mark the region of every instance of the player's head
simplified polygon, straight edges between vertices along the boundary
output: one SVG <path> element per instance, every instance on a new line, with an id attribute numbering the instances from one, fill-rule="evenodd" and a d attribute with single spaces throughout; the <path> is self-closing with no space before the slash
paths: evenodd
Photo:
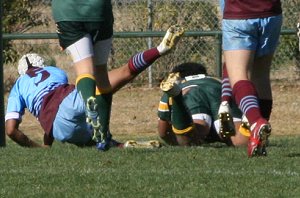
<path id="1" fill-rule="evenodd" d="M 181 78 L 185 78 L 186 76 L 190 76 L 194 75 L 201 74 L 207 75 L 207 71 L 205 67 L 205 66 L 201 65 L 203 64 L 192 62 L 186 62 L 188 63 L 183 63 L 174 67 L 171 71 L 171 73 L 176 73 L 178 72 Z"/>
<path id="2" fill-rule="evenodd" d="M 20 76 L 25 74 L 29 67 L 39 67 L 41 68 L 45 66 L 44 63 L 44 58 L 43 58 L 39 55 L 35 53 L 31 53 L 23 55 L 19 61 L 18 66 L 18 72 Z"/>

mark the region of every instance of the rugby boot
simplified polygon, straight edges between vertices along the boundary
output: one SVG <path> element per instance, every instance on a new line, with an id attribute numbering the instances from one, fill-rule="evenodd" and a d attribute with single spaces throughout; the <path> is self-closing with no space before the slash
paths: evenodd
<path id="1" fill-rule="evenodd" d="M 250 125 L 248 121 L 248 120 L 244 114 L 242 117 L 241 123 L 239 128 L 239 132 L 241 133 L 246 137 L 250 137 L 251 134 Z"/>
<path id="2" fill-rule="evenodd" d="M 180 79 L 179 73 L 170 73 L 167 78 L 168 79 L 163 80 L 160 85 L 161 90 L 168 94 L 171 97 L 179 95 L 181 91 L 181 89 L 178 84 L 180 83 Z"/>
<path id="3" fill-rule="evenodd" d="M 230 107 L 228 102 L 227 101 L 223 101 L 220 105 L 218 112 L 218 118 L 220 122 L 220 133 L 221 137 L 225 139 L 229 138 L 234 135 L 235 135 L 235 128 L 234 124 L 233 119 L 230 113 Z"/>
<path id="4" fill-rule="evenodd" d="M 157 48 L 161 56 L 162 55 L 168 53 L 171 49 L 175 47 L 178 42 L 183 34 L 184 34 L 184 28 L 181 27 L 177 25 L 172 25 L 167 31 L 162 41 L 158 47 Z"/>
<path id="5" fill-rule="evenodd" d="M 246 116 L 244 115 L 243 114 L 241 123 L 242 127 L 244 127 L 246 129 L 250 130 L 250 124 Z"/>
<path id="6" fill-rule="evenodd" d="M 107 135 L 106 141 L 104 142 L 100 142 L 96 144 L 96 147 L 98 150 L 105 151 L 113 147 L 118 148 L 124 148 L 124 143 L 122 143 L 112 138 L 112 136 L 110 132 L 110 130 Z"/>
<path id="7" fill-rule="evenodd" d="M 268 137 L 270 136 L 271 132 L 271 128 L 270 124 L 265 120 L 266 119 L 260 118 L 257 122 L 252 125 L 250 129 L 251 129 L 251 135 L 248 144 L 248 155 L 249 157 L 260 156 L 265 156 L 267 155 L 266 146 L 267 148 Z"/>
<path id="8" fill-rule="evenodd" d="M 91 125 L 93 129 L 92 139 L 97 143 L 104 142 L 106 138 L 106 134 L 105 134 L 101 131 L 101 127 L 100 120 L 97 109 L 96 98 L 91 96 L 92 97 L 88 98 L 86 108 L 86 122 L 90 124 L 92 124 Z"/>
<path id="9" fill-rule="evenodd" d="M 145 141 L 141 141 L 129 140 L 125 142 L 123 147 L 126 148 L 135 148 L 150 149 L 159 148 L 161 147 L 161 143 L 159 141 L 155 140 Z"/>

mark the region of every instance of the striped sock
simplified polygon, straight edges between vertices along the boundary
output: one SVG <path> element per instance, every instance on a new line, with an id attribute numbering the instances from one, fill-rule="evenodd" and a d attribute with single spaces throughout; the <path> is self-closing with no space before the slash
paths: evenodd
<path id="1" fill-rule="evenodd" d="M 222 76 L 222 86 L 221 101 L 226 101 L 230 102 L 230 101 L 232 97 L 232 90 L 230 84 L 228 75 L 227 70 L 225 62 L 223 65 Z"/>
<path id="2" fill-rule="evenodd" d="M 254 86 L 252 82 L 248 80 L 240 80 L 234 85 L 233 90 L 233 95 L 235 100 L 244 114 L 245 114 L 250 124 L 251 125 L 255 123 L 258 119 L 262 117 L 260 111 L 260 107 L 259 109 L 257 94 Z"/>
<path id="3" fill-rule="evenodd" d="M 148 67 L 156 60 L 160 57 L 159 50 L 158 52 L 157 48 L 153 48 L 142 52 L 138 53 L 130 58 L 129 63 L 128 61 L 129 68 L 132 73 L 139 73 L 143 71 Z"/>

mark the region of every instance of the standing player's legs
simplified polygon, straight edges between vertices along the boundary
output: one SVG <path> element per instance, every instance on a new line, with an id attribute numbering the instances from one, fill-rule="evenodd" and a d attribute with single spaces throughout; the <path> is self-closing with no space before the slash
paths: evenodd
<path id="1" fill-rule="evenodd" d="M 256 88 L 257 91 L 259 104 L 262 116 L 266 119 L 269 120 L 271 114 L 273 101 L 272 97 L 272 93 L 270 79 L 270 71 L 271 63 L 273 58 L 273 54 L 269 55 L 268 55 L 256 58 L 253 67 L 251 74 L 251 80 L 254 84 Z"/>
<path id="2" fill-rule="evenodd" d="M 234 99 L 248 119 L 251 126 L 251 135 L 248 147 L 248 156 L 262 155 L 266 155 L 265 146 L 266 140 L 271 131 L 271 126 L 261 115 L 259 106 L 257 93 L 254 85 L 248 78 L 248 72 L 252 67 L 258 43 L 257 39 L 259 26 L 257 20 L 253 19 L 254 20 L 223 20 L 223 44 L 225 60 L 232 90 Z"/>
<path id="3" fill-rule="evenodd" d="M 104 140 L 101 136 L 102 133 L 100 132 L 101 128 L 100 120 L 98 110 L 100 106 L 97 103 L 95 95 L 96 85 L 96 79 L 94 73 L 93 58 L 93 51 L 91 39 L 90 35 L 86 34 L 84 37 L 68 47 L 67 46 L 67 51 L 72 55 L 74 66 L 77 76 L 76 83 L 76 87 L 79 93 L 83 99 L 86 105 L 87 122 L 92 124 L 94 130 L 93 139 L 97 142 Z"/>
<path id="4" fill-rule="evenodd" d="M 104 136 L 100 138 L 105 140 L 97 145 L 98 149 L 103 150 L 108 149 L 109 144 L 109 136 L 108 138 L 110 120 L 112 101 L 112 90 L 109 79 L 107 65 L 108 59 L 111 49 L 112 41 L 112 37 L 102 40 L 98 40 L 94 45 L 94 50 L 95 54 L 93 58 L 94 64 L 94 69 L 97 83 L 96 98 L 97 105 L 99 106 L 98 111 L 100 117 L 101 131 Z"/>
<path id="5" fill-rule="evenodd" d="M 219 107 L 218 114 L 218 118 L 220 122 L 220 135 L 224 138 L 226 139 L 235 134 L 235 128 L 230 110 L 230 103 L 232 100 L 232 90 L 231 88 L 227 70 L 226 65 L 226 63 L 223 63 L 222 70 L 222 84 L 221 99 L 221 103 Z"/>
<path id="6" fill-rule="evenodd" d="M 281 15 L 271 17 L 259 19 L 260 29 L 259 40 L 256 51 L 256 55 L 254 61 L 251 74 L 251 81 L 255 84 L 257 91 L 262 115 L 265 119 L 269 120 L 272 108 L 272 104 L 273 102 L 272 97 L 272 93 L 270 79 L 270 70 L 274 53 L 278 45 L 282 22 L 282 15 Z"/>
<path id="7" fill-rule="evenodd" d="M 109 138 L 108 138 L 110 118 L 112 101 L 112 91 L 109 80 L 108 76 L 107 65 L 108 58 L 111 50 L 113 30 L 113 20 L 109 20 L 104 22 L 86 22 L 83 24 L 83 28 L 88 34 L 84 36 L 87 37 L 89 42 L 84 45 L 90 47 L 84 51 L 85 54 L 80 54 L 82 58 L 87 56 L 89 61 L 89 66 L 92 65 L 92 67 L 96 85 L 94 91 L 95 96 L 90 97 L 87 102 L 87 118 L 88 122 L 92 124 L 94 131 L 93 138 L 96 143 L 97 141 L 97 148 L 100 150 L 107 150 L 109 147 Z"/>
<path id="8" fill-rule="evenodd" d="M 87 122 L 93 126 L 94 134 L 94 140 L 98 142 L 98 141 L 102 141 L 101 136 L 100 120 L 98 114 L 98 106 L 96 103 L 95 93 L 96 87 L 96 79 L 94 73 L 94 62 L 93 57 L 94 55 L 92 35 L 90 35 L 83 22 L 71 22 L 67 21 L 57 23 L 59 41 L 62 49 L 66 49 L 67 53 L 71 55 L 74 64 L 74 68 L 77 76 L 76 83 L 76 87 L 83 100 L 86 105 L 86 110 Z"/>
<path id="9" fill-rule="evenodd" d="M 94 34 L 94 38 L 95 42 L 94 49 L 95 53 L 94 60 L 95 70 L 97 85 L 97 90 L 96 95 L 97 103 L 101 108 L 99 109 L 100 121 L 102 128 L 102 132 L 108 133 L 110 116 L 111 108 L 112 94 L 133 79 L 140 73 L 150 66 L 153 62 L 157 60 L 160 56 L 164 55 L 172 49 L 177 43 L 184 32 L 183 28 L 176 26 L 171 26 L 167 31 L 165 36 L 162 41 L 158 47 L 146 50 L 138 53 L 130 58 L 127 64 L 123 65 L 123 66 L 108 73 L 107 70 L 107 62 L 111 47 L 112 38 L 101 40 L 111 35 L 110 27 L 109 24 L 106 28 L 105 24 L 99 27 L 99 33 Z M 99 145 L 98 149 L 104 145 Z M 89 29 L 93 29 L 94 27 L 89 27 Z M 107 29 L 109 31 L 104 31 Z"/>

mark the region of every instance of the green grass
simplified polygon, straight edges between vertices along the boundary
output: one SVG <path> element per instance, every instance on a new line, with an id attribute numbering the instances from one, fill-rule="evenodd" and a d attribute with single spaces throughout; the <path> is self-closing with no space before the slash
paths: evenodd
<path id="1" fill-rule="evenodd" d="M 132 149 L 112 149 L 107 152 L 99 152 L 93 148 L 78 148 L 71 145 L 55 143 L 52 149 L 25 149 L 18 146 L 9 140 L 5 148 L 0 149 L 1 158 L 0 163 L 0 197 L 265 197 L 275 198 L 280 197 L 296 198 L 300 196 L 300 136 L 272 136 L 268 157 L 258 158 L 248 158 L 246 154 L 246 148 L 228 148 L 219 144 L 214 144 L 210 146 L 196 147 L 191 148 L 167 147 L 152 150 Z"/>

